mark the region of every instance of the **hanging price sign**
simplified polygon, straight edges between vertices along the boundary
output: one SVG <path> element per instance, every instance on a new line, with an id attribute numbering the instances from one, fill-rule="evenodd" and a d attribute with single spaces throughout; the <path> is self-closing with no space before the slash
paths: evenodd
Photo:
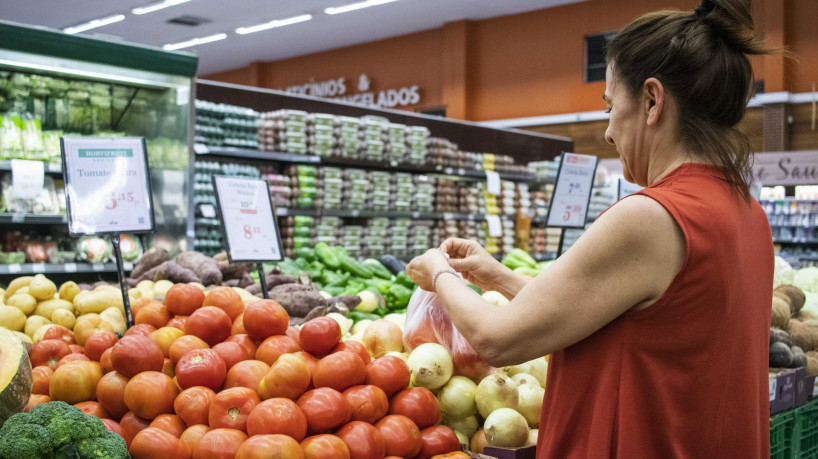
<path id="1" fill-rule="evenodd" d="M 217 176 L 213 175 L 212 178 L 223 230 L 227 244 L 227 253 L 231 262 L 267 262 L 283 260 L 281 243 L 268 183 L 263 180 L 245 178 Z"/>
<path id="2" fill-rule="evenodd" d="M 638 192 L 644 188 L 640 186 L 627 181 L 623 178 L 619 178 L 618 183 L 618 201 L 625 197 L 629 195 Z"/>
<path id="3" fill-rule="evenodd" d="M 549 209 L 547 226 L 569 228 L 584 228 L 598 159 L 594 156 L 563 153 L 551 202 Z"/>

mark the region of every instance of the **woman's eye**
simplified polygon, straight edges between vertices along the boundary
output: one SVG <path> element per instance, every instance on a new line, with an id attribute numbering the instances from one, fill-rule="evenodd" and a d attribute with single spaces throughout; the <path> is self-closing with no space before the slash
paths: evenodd
<path id="1" fill-rule="evenodd" d="M 610 107 L 604 112 L 607 114 L 611 113 L 612 107 Z"/>

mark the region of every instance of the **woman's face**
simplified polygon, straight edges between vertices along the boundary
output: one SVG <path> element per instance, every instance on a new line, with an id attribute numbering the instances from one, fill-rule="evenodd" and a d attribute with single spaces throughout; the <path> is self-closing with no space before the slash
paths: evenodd
<path id="1" fill-rule="evenodd" d="M 606 142 L 615 146 L 623 166 L 623 175 L 627 181 L 643 186 L 647 186 L 648 153 L 645 143 L 645 115 L 640 108 L 639 100 L 630 96 L 625 85 L 614 72 L 609 65 L 606 72 L 606 88 L 604 96 L 610 114 L 608 127 L 605 133 Z"/>

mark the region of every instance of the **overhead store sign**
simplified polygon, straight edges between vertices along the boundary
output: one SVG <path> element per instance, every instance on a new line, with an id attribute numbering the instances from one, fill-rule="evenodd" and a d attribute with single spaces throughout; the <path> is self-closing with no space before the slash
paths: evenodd
<path id="1" fill-rule="evenodd" d="M 755 179 L 765 186 L 778 185 L 811 185 L 818 184 L 818 150 L 810 150 L 808 151 L 793 151 L 762 153 L 755 154 L 752 171 Z"/>
<path id="2" fill-rule="evenodd" d="M 296 94 L 342 100 L 353 103 L 385 108 L 389 108 L 418 105 L 421 100 L 421 88 L 417 85 L 381 90 L 373 89 L 372 80 L 365 74 L 361 74 L 358 78 L 356 94 L 349 90 L 349 81 L 345 76 L 317 82 L 311 77 L 308 83 L 289 86 L 283 91 Z"/>

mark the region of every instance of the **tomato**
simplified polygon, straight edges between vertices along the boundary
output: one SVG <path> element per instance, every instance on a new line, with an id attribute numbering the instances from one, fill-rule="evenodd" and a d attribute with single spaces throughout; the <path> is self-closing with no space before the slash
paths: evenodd
<path id="1" fill-rule="evenodd" d="M 406 362 L 400 358 L 395 356 L 387 355 L 371 362 L 366 368 L 366 384 L 376 385 L 381 388 L 388 397 L 408 387 L 410 381 L 411 373 Z"/>
<path id="2" fill-rule="evenodd" d="M 193 285 L 181 283 L 176 283 L 166 293 L 163 303 L 172 314 L 179 315 L 189 315 L 202 306 L 205 296 L 204 292 L 199 288 Z"/>
<path id="3" fill-rule="evenodd" d="M 358 385 L 346 389 L 343 393 L 349 403 L 352 410 L 351 420 L 356 421 L 361 421 L 373 424 L 386 415 L 388 410 L 388 400 L 384 392 L 376 386 L 372 385 Z"/>
<path id="4" fill-rule="evenodd" d="M 107 430 L 115 433 L 121 436 L 126 442 L 126 446 L 130 446 L 130 439 L 128 435 L 122 426 L 117 422 L 111 419 L 103 418 L 101 420 L 105 426 Z"/>
<path id="5" fill-rule="evenodd" d="M 148 324 L 138 324 L 129 328 L 124 334 L 124 336 L 139 335 L 149 337 L 150 334 L 158 328 Z"/>
<path id="6" fill-rule="evenodd" d="M 57 368 L 57 365 L 60 359 L 71 353 L 69 345 L 62 340 L 58 339 L 42 340 L 34 345 L 29 353 L 29 357 L 32 367 L 44 365 L 48 366 L 53 370 Z"/>
<path id="7" fill-rule="evenodd" d="M 389 414 L 401 414 L 413 420 L 420 430 L 436 424 L 440 421 L 441 413 L 437 398 L 429 389 L 419 387 L 405 389 L 393 396 L 390 400 Z"/>
<path id="8" fill-rule="evenodd" d="M 172 361 L 168 358 L 164 358 L 163 365 L 161 372 L 167 375 L 172 378 L 175 378 L 175 366 Z"/>
<path id="9" fill-rule="evenodd" d="M 300 358 L 292 354 L 284 354 L 276 360 L 269 371 L 259 383 L 257 390 L 260 396 L 265 399 L 277 397 L 286 397 L 294 400 L 307 391 L 310 384 L 310 373 L 306 363 Z"/>
<path id="10" fill-rule="evenodd" d="M 335 434 L 344 441 L 349 450 L 351 459 L 383 459 L 386 453 L 386 444 L 383 438 L 377 429 L 370 424 L 359 421 L 352 421 L 340 428 Z"/>
<path id="11" fill-rule="evenodd" d="M 66 327 L 57 325 L 53 325 L 48 328 L 44 335 L 42 339 L 44 340 L 53 339 L 59 339 L 63 341 L 69 345 L 76 344 L 74 333 Z"/>
<path id="12" fill-rule="evenodd" d="M 192 425 L 185 430 L 180 437 L 190 448 L 192 452 L 200 440 L 204 435 L 206 433 L 210 430 L 209 426 L 202 424 L 196 424 Z"/>
<path id="13" fill-rule="evenodd" d="M 281 355 L 289 353 L 294 353 L 301 350 L 299 344 L 285 335 L 274 335 L 264 340 L 258 347 L 255 353 L 255 359 L 260 360 L 272 366 Z"/>
<path id="14" fill-rule="evenodd" d="M 122 427 L 125 431 L 127 435 L 126 440 L 130 443 L 137 433 L 149 426 L 150 421 L 138 417 L 131 412 L 129 412 L 122 416 L 119 422 Z"/>
<path id="15" fill-rule="evenodd" d="M 136 375 L 127 382 L 124 394 L 124 401 L 127 407 L 136 415 L 144 419 L 152 420 L 161 414 L 173 414 L 173 403 L 179 391 L 171 378 L 164 374 L 156 371 L 146 371 Z"/>
<path id="16" fill-rule="evenodd" d="M 333 389 L 326 387 L 314 389 L 303 394 L 297 401 L 298 406 L 305 415 L 310 433 L 321 433 L 338 427 L 349 422 L 351 415 L 351 408 L 343 395 L 339 392 Z"/>
<path id="17" fill-rule="evenodd" d="M 205 387 L 197 386 L 183 390 L 175 399 L 173 404 L 174 412 L 189 426 L 197 424 L 207 424 L 210 407 L 216 394 L 212 389 Z"/>
<path id="18" fill-rule="evenodd" d="M 169 349 L 169 356 L 172 362 L 177 363 L 187 352 L 198 349 L 209 349 L 209 345 L 198 337 L 191 335 L 184 335 L 173 342 Z"/>
<path id="19" fill-rule="evenodd" d="M 375 425 L 385 442 L 386 446 L 386 454 L 404 457 L 413 457 L 419 453 L 422 447 L 422 441 L 420 431 L 415 423 L 410 419 L 401 415 L 388 415 L 377 422 Z"/>
<path id="20" fill-rule="evenodd" d="M 226 312 L 231 322 L 240 314 L 245 311 L 244 303 L 240 295 L 232 287 L 215 287 L 206 293 L 202 306 L 205 307 L 210 306 L 219 308 Z"/>
<path id="21" fill-rule="evenodd" d="M 297 356 L 306 362 L 311 375 L 315 373 L 319 359 L 315 357 L 307 352 L 303 351 L 298 351 L 293 354 Z"/>
<path id="22" fill-rule="evenodd" d="M 282 306 L 277 302 L 273 300 L 260 300 L 249 304 L 244 312 L 243 323 L 246 331 L 250 338 L 261 341 L 275 335 L 284 335 L 289 326 L 289 316 Z"/>
<path id="23" fill-rule="evenodd" d="M 461 447 L 460 443 L 455 433 L 451 428 L 441 425 L 424 428 L 421 432 L 422 443 L 423 445 L 418 457 L 420 459 L 430 459 L 436 455 L 460 451 Z"/>
<path id="24" fill-rule="evenodd" d="M 246 433 L 247 419 L 253 408 L 261 402 L 257 392 L 251 389 L 242 387 L 234 387 L 236 388 L 227 389 L 217 393 L 210 407 L 208 418 L 210 427 L 213 428 L 224 428 L 235 429 Z"/>
<path id="25" fill-rule="evenodd" d="M 243 346 L 247 352 L 247 359 L 255 359 L 255 354 L 258 346 L 256 344 L 248 335 L 244 334 L 237 334 L 229 337 L 226 341 L 229 342 L 235 342 Z"/>
<path id="26" fill-rule="evenodd" d="M 51 398 L 47 395 L 37 394 L 31 394 L 25 408 L 24 408 L 23 412 L 29 412 L 31 409 L 40 404 L 47 403 L 51 402 Z"/>
<path id="27" fill-rule="evenodd" d="M 57 364 L 58 369 L 61 366 L 70 362 L 81 361 L 92 361 L 86 355 L 82 354 L 77 354 L 71 353 L 61 358 Z"/>
<path id="28" fill-rule="evenodd" d="M 351 339 L 342 341 L 336 345 L 331 349 L 330 353 L 334 353 L 342 351 L 348 351 L 353 353 L 359 356 L 366 366 L 371 362 L 371 357 L 369 353 L 364 346 L 359 342 Z"/>
<path id="29" fill-rule="evenodd" d="M 220 355 L 224 361 L 228 370 L 233 367 L 237 363 L 247 359 L 247 353 L 245 348 L 239 344 L 234 342 L 223 342 L 215 345 L 212 349 Z"/>
<path id="30" fill-rule="evenodd" d="M 87 338 L 84 348 L 85 355 L 89 357 L 91 360 L 100 361 L 103 352 L 112 347 L 120 340 L 114 332 L 100 332 Z"/>
<path id="31" fill-rule="evenodd" d="M 140 298 L 131 304 L 131 314 L 135 317 L 139 310 L 146 306 L 150 304 L 163 304 L 151 298 Z"/>
<path id="32" fill-rule="evenodd" d="M 300 342 L 300 329 L 294 326 L 290 326 L 287 328 L 286 335 L 288 336 L 297 342 Z"/>
<path id="33" fill-rule="evenodd" d="M 185 330 L 185 326 L 188 316 L 184 315 L 184 316 L 178 315 L 169 320 L 165 327 L 173 327 L 183 331 Z"/>
<path id="34" fill-rule="evenodd" d="M 121 339 L 112 347 L 111 360 L 114 370 L 130 378 L 141 372 L 148 371 L 161 371 L 164 361 L 164 357 L 160 346 L 154 341 L 148 337 L 136 335 L 137 336 L 125 336 Z"/>
<path id="35" fill-rule="evenodd" d="M 165 326 L 157 329 L 148 336 L 159 345 L 163 353 L 164 357 L 169 357 L 169 351 L 172 344 L 178 339 L 184 335 L 184 331 L 178 328 Z"/>
<path id="36" fill-rule="evenodd" d="M 245 441 L 238 450 L 236 454 L 236 459 L 267 459 L 271 458 L 288 459 L 304 459 L 305 456 L 301 447 L 294 439 L 285 435 L 258 435 L 250 438 Z"/>
<path id="37" fill-rule="evenodd" d="M 103 352 L 100 358 L 99 362 L 102 368 L 103 373 L 107 373 L 113 371 L 113 366 L 111 358 L 112 348 L 109 348 Z"/>
<path id="38" fill-rule="evenodd" d="M 31 392 L 32 394 L 49 395 L 49 384 L 54 371 L 50 366 L 44 365 L 36 366 L 32 369 L 32 376 L 33 382 Z"/>
<path id="39" fill-rule="evenodd" d="M 78 361 L 68 363 L 56 369 L 50 380 L 49 387 L 49 395 L 52 400 L 66 402 L 70 404 L 78 403 L 83 401 L 96 400 L 96 387 L 102 376 L 101 368 L 97 362 L 87 361 Z"/>
<path id="40" fill-rule="evenodd" d="M 244 313 L 241 313 L 234 319 L 231 328 L 231 335 L 243 334 L 247 333 L 245 328 L 243 319 L 244 317 Z"/>
<path id="41" fill-rule="evenodd" d="M 211 347 L 223 341 L 230 336 L 230 330 L 232 323 L 227 313 L 223 310 L 213 306 L 206 306 L 197 310 L 188 317 L 185 326 L 185 333 L 199 337 Z"/>
<path id="42" fill-rule="evenodd" d="M 300 408 L 291 400 L 284 398 L 273 398 L 261 402 L 254 407 L 247 420 L 247 433 L 252 436 L 266 434 L 281 434 L 288 435 L 299 441 L 306 437 L 307 427 L 307 420 Z"/>
<path id="43" fill-rule="evenodd" d="M 71 353 L 84 354 L 85 354 L 85 348 L 82 346 L 75 344 L 69 344 L 69 346 Z"/>
<path id="44" fill-rule="evenodd" d="M 233 459 L 239 448 L 247 439 L 247 435 L 243 432 L 238 430 L 227 428 L 213 428 L 202 436 L 193 451 L 192 459 Z"/>
<path id="45" fill-rule="evenodd" d="M 312 376 L 315 387 L 330 387 L 338 391 L 342 391 L 349 387 L 354 385 L 363 384 L 366 378 L 366 374 L 364 362 L 354 353 L 347 351 L 341 351 L 324 356 L 318 363 Z"/>
<path id="46" fill-rule="evenodd" d="M 244 360 L 236 364 L 228 370 L 225 381 L 223 385 L 224 389 L 235 387 L 245 387 L 256 390 L 258 389 L 259 383 L 269 371 L 270 367 L 264 362 L 257 360 Z"/>
<path id="47" fill-rule="evenodd" d="M 153 302 L 139 309 L 137 313 L 133 315 L 135 324 L 148 324 L 158 329 L 165 326 L 171 320 L 172 316 L 170 312 L 165 305 L 157 302 Z"/>
<path id="48" fill-rule="evenodd" d="M 327 354 L 335 345 L 339 343 L 342 335 L 340 325 L 334 319 L 327 317 L 319 317 L 306 322 L 301 328 L 299 337 L 300 341 L 300 345 L 302 349 L 316 356 L 321 356 Z"/>
<path id="49" fill-rule="evenodd" d="M 116 371 L 112 371 L 103 375 L 96 387 L 96 393 L 97 399 L 102 407 L 110 414 L 113 419 L 119 419 L 129 411 L 124 401 L 124 396 L 125 388 L 128 382 L 128 378 Z"/>
<path id="50" fill-rule="evenodd" d="M 112 332 L 113 328 L 108 322 L 104 320 L 97 314 L 86 314 L 78 317 L 73 329 L 74 336 L 77 344 L 84 347 L 86 339 L 96 333 L 98 333 L 105 331 Z"/>
<path id="51" fill-rule="evenodd" d="M 322 434 L 307 438 L 301 442 L 301 447 L 304 453 L 305 459 L 350 459 L 350 453 L 349 449 L 342 439 L 336 435 L 326 434 Z"/>
<path id="52" fill-rule="evenodd" d="M 183 390 L 194 386 L 201 386 L 208 387 L 214 390 L 218 390 L 222 385 L 226 376 L 226 365 L 219 353 L 212 349 L 198 349 L 187 352 L 176 364 L 176 378 L 179 385 Z"/>
<path id="53" fill-rule="evenodd" d="M 133 459 L 152 459 L 160 457 L 164 459 L 189 459 L 191 454 L 190 449 L 185 442 L 175 436 L 156 427 L 149 427 L 142 430 L 132 439 L 129 451 Z"/>
<path id="54" fill-rule="evenodd" d="M 105 418 L 110 419 L 111 417 L 107 411 L 96 401 L 84 401 L 73 405 L 83 411 L 86 414 L 90 415 L 95 416 L 101 419 Z"/>
<path id="55" fill-rule="evenodd" d="M 152 420 L 149 426 L 161 429 L 177 437 L 180 437 L 187 427 L 185 423 L 180 416 L 173 414 L 161 414 Z"/>

